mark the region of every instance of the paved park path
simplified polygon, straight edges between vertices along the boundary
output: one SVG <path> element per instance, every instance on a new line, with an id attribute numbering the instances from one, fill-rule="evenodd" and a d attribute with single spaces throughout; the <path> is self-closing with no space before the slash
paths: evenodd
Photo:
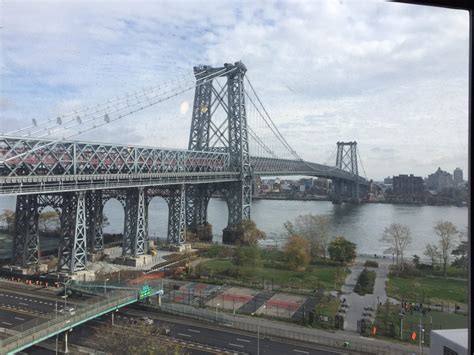
<path id="1" fill-rule="evenodd" d="M 358 256 L 351 268 L 351 272 L 347 277 L 344 284 L 341 288 L 341 293 L 340 297 L 341 303 L 344 298 L 349 305 L 346 309 L 344 326 L 344 330 L 357 333 L 357 321 L 363 317 L 363 313 L 367 312 L 363 307 L 373 307 L 372 315 L 375 316 L 375 311 L 380 301 L 383 305 L 386 301 L 387 297 L 385 286 L 389 272 L 389 267 L 391 263 L 390 259 L 373 258 L 362 256 Z M 354 292 L 355 285 L 360 274 L 364 268 L 364 264 L 366 260 L 373 260 L 379 263 L 379 268 L 367 268 L 376 272 L 376 278 L 374 288 L 374 293 L 361 296 Z M 395 303 L 399 302 L 390 298 L 390 302 Z"/>

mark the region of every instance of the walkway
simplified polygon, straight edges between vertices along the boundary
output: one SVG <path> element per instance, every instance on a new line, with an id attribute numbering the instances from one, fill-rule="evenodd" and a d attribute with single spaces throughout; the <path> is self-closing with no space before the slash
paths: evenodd
<path id="1" fill-rule="evenodd" d="M 344 326 L 344 330 L 357 333 L 357 321 L 364 317 L 363 313 L 368 312 L 363 308 L 367 307 L 371 307 L 374 311 L 369 312 L 373 315 L 368 317 L 373 319 L 378 304 L 380 303 L 385 304 L 387 297 L 385 286 L 389 272 L 389 267 L 392 262 L 388 259 L 383 259 L 379 258 L 375 259 L 364 256 L 358 256 L 351 268 L 351 273 L 347 277 L 344 284 L 341 288 L 341 294 L 340 299 L 342 303 L 344 298 L 349 305 L 346 309 Z M 374 288 L 374 293 L 361 296 L 354 292 L 355 285 L 360 274 L 364 268 L 364 264 L 366 260 L 373 260 L 378 262 L 379 266 L 378 268 L 367 268 L 376 272 L 376 278 Z M 390 303 L 400 303 L 396 300 L 390 299 Z"/>

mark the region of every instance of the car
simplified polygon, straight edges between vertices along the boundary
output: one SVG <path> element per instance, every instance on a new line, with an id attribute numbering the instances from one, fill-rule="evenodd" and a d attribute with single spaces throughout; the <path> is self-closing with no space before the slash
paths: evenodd
<path id="1" fill-rule="evenodd" d="M 139 319 L 140 322 L 147 325 L 151 325 L 155 322 L 152 321 L 154 320 L 149 318 L 145 316 Z"/>
<path id="2" fill-rule="evenodd" d="M 67 308 L 63 308 L 59 310 L 59 313 L 64 314 L 76 315 L 75 314 L 75 308 L 71 307 L 65 307 Z"/>

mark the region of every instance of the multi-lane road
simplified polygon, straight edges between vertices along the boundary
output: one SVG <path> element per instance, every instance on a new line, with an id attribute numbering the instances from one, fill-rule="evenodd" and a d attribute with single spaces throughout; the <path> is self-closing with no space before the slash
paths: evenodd
<path id="1" fill-rule="evenodd" d="M 286 354 L 297 355 L 308 354 L 328 355 L 339 354 L 342 352 L 325 347 L 307 343 L 286 341 L 279 339 L 275 339 L 263 338 L 256 333 L 254 334 L 206 324 L 187 319 L 132 309 L 125 309 L 116 315 L 118 319 L 127 321 L 131 318 L 138 318 L 146 316 L 154 320 L 156 325 L 166 327 L 170 329 L 170 336 L 176 339 L 210 346 L 221 349 L 224 349 L 232 353 L 238 352 L 248 354 Z"/>

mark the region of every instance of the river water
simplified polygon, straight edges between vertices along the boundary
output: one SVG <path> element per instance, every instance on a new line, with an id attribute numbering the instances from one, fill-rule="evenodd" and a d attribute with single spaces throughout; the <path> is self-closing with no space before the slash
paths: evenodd
<path id="1" fill-rule="evenodd" d="M 434 233 L 433 226 L 439 220 L 452 221 L 460 230 L 465 231 L 468 221 L 468 211 L 467 207 L 397 205 L 387 204 L 335 205 L 327 201 L 254 200 L 252 204 L 252 218 L 267 235 L 266 243 L 281 246 L 284 242 L 283 222 L 292 221 L 301 214 L 310 214 L 327 215 L 331 221 L 330 236 L 343 236 L 357 244 L 357 252 L 367 254 L 381 254 L 387 246 L 379 241 L 385 227 L 393 223 L 400 223 L 406 225 L 410 228 L 413 240 L 408 249 L 407 256 L 415 254 L 422 256 L 427 243 L 437 243 L 437 237 Z M 152 200 L 149 207 L 149 233 L 150 237 L 166 238 L 168 209 L 165 201 L 158 197 Z M 223 199 L 211 199 L 208 209 L 208 218 L 213 227 L 214 241 L 221 242 L 222 238 L 222 231 L 225 227 L 227 222 L 227 205 Z M 103 231 L 110 233 L 123 233 L 124 212 L 119 202 L 111 199 L 104 207 L 104 213 L 111 223 Z M 5 256 L 11 254 L 11 241 L 9 237 L 0 235 L 0 256 Z M 0 202 L 0 212 L 7 208 L 14 209 L 15 197 L 1 197 Z M 58 241 L 45 238 L 40 242 L 42 248 L 50 248 Z"/>

